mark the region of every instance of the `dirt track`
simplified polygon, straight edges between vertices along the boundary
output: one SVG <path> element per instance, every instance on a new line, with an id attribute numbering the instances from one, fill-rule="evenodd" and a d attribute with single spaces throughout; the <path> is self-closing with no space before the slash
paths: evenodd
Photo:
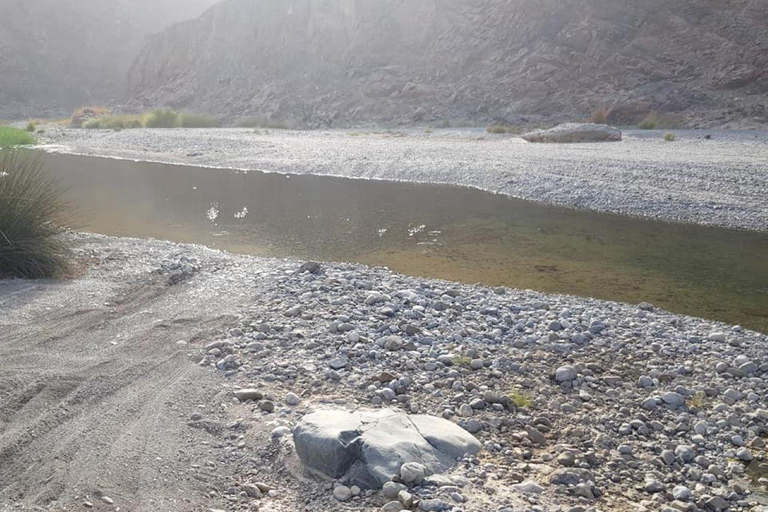
<path id="1" fill-rule="evenodd" d="M 199 510 L 203 503 L 210 503 L 206 491 L 228 485 L 233 471 L 213 456 L 210 433 L 188 426 L 190 416 L 197 411 L 211 417 L 222 412 L 208 409 L 221 402 L 222 380 L 215 372 L 197 366 L 191 357 L 199 345 L 232 321 L 233 315 L 248 299 L 246 280 L 227 280 L 228 293 L 224 294 L 214 272 L 192 286 L 168 286 L 167 276 L 150 272 L 174 247 L 170 244 L 156 243 L 144 245 L 129 258 L 119 249 L 132 244 L 128 239 L 107 244 L 89 237 L 85 246 L 95 266 L 88 277 L 64 283 L 3 282 L 0 286 L 0 510 L 29 510 L 43 507 L 58 510 L 70 507 L 80 510 L 87 501 L 97 509 L 108 506 L 100 498 L 107 495 L 122 511 Z M 98 279 L 110 272 L 114 279 Z"/>

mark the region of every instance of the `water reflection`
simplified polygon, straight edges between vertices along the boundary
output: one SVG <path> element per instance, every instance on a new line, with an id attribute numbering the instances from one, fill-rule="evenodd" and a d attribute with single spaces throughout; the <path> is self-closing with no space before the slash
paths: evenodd
<path id="1" fill-rule="evenodd" d="M 672 311 L 713 318 L 768 332 L 768 234 L 658 222 L 538 205 L 465 188 L 307 176 L 283 176 L 58 155 L 45 156 L 52 171 L 70 185 L 71 195 L 94 232 L 124 236 L 146 236 L 193 243 L 249 254 L 381 264 L 409 274 L 493 285 L 504 285 L 631 302 L 649 301 Z"/>

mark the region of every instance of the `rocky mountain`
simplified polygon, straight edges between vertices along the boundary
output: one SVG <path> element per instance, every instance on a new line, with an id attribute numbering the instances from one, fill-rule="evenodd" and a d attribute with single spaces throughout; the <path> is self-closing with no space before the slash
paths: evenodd
<path id="1" fill-rule="evenodd" d="M 32 116 L 61 115 L 83 105 L 119 101 L 123 96 L 126 72 L 144 45 L 146 36 L 159 31 L 176 22 L 196 17 L 219 0 L 68 0 L 64 4 L 59 0 L 1 0 L 0 5 L 0 119 Z"/>
<path id="2" fill-rule="evenodd" d="M 130 70 L 129 87 L 137 106 L 166 106 L 195 109 L 233 117 L 249 115 L 269 116 L 308 126 L 340 126 L 365 123 L 406 123 L 457 120 L 518 122 L 543 118 L 582 118 L 601 105 L 614 107 L 614 120 L 636 118 L 653 109 L 682 114 L 693 125 L 768 123 L 768 0 L 480 0 L 241 0 L 225 0 L 198 18 L 176 25 L 151 38 Z"/>

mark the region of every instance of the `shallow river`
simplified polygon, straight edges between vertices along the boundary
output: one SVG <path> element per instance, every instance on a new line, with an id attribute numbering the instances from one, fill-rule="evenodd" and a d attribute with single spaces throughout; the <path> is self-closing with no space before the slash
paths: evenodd
<path id="1" fill-rule="evenodd" d="M 538 204 L 460 187 L 244 172 L 49 154 L 42 157 L 53 174 L 67 185 L 83 230 L 111 235 L 149 237 L 195 243 L 246 254 L 384 265 L 406 274 L 490 285 L 501 285 L 635 303 L 647 301 L 671 311 L 725 321 L 768 332 L 768 234 L 644 220 Z"/>

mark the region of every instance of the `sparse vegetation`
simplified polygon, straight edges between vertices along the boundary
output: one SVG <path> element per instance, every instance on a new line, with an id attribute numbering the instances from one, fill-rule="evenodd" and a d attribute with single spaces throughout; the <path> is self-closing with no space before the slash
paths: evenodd
<path id="1" fill-rule="evenodd" d="M 235 126 L 241 128 L 258 128 L 281 129 L 288 129 L 288 125 L 282 122 L 263 117 L 244 117 L 236 120 Z"/>
<path id="2" fill-rule="evenodd" d="M 668 142 L 672 142 L 676 140 L 676 134 L 672 133 L 666 133 L 664 137 L 664 140 Z"/>
<path id="3" fill-rule="evenodd" d="M 522 132 L 522 128 L 517 126 L 498 125 L 487 126 L 486 130 L 488 133 L 495 134 L 519 134 Z"/>
<path id="4" fill-rule="evenodd" d="M 157 109 L 146 115 L 143 126 L 147 128 L 174 128 L 179 126 L 179 114 L 173 110 L 167 109 Z"/>
<path id="5" fill-rule="evenodd" d="M 180 127 L 187 128 L 216 128 L 221 126 L 221 121 L 215 117 L 205 114 L 182 112 L 178 117 L 178 123 Z"/>
<path id="6" fill-rule="evenodd" d="M 597 108 L 593 113 L 589 121 L 596 124 L 608 124 L 608 122 L 612 109 L 607 107 L 603 105 Z"/>
<path id="7" fill-rule="evenodd" d="M 142 115 L 126 114 L 124 115 L 117 115 L 97 117 L 85 121 L 81 126 L 85 129 L 105 129 L 118 130 L 134 128 L 141 128 L 143 125 Z"/>
<path id="8" fill-rule="evenodd" d="M 69 266 L 69 252 L 66 243 L 56 236 L 61 232 L 66 206 L 62 199 L 62 190 L 58 184 L 50 179 L 42 169 L 41 160 L 12 150 L 0 153 L 0 277 L 43 278 L 61 275 Z"/>
<path id="9" fill-rule="evenodd" d="M 31 145 L 36 143 L 35 137 L 28 132 L 23 130 L 7 126 L 0 126 L 0 148 L 6 148 L 19 145 Z"/>
<path id="10" fill-rule="evenodd" d="M 79 115 L 76 122 L 74 115 L 71 126 L 76 126 L 79 121 L 84 129 L 106 129 L 117 130 L 139 128 L 173 128 L 177 127 L 190 128 L 212 128 L 221 126 L 221 122 L 216 118 L 207 114 L 189 113 L 185 112 L 180 113 L 167 109 L 158 109 L 151 112 L 140 114 L 101 115 L 82 121 L 83 114 Z"/>
<path id="11" fill-rule="evenodd" d="M 688 407 L 696 408 L 697 409 L 702 409 L 706 406 L 707 402 L 707 397 L 705 392 L 701 391 L 697 391 L 694 395 L 689 398 L 687 402 Z"/>
<path id="12" fill-rule="evenodd" d="M 649 113 L 642 119 L 638 125 L 639 129 L 647 130 L 660 129 L 681 129 L 684 125 L 683 119 L 681 116 L 673 114 L 667 114 L 663 115 L 654 110 Z"/>
<path id="13" fill-rule="evenodd" d="M 104 107 L 92 107 L 82 107 L 74 112 L 70 118 L 69 123 L 70 127 L 77 128 L 82 128 L 85 123 L 92 119 L 105 116 L 109 114 L 109 109 Z"/>
<path id="14" fill-rule="evenodd" d="M 465 367 L 470 367 L 472 359 L 470 357 L 466 356 L 458 356 L 452 359 L 453 365 Z"/>
<path id="15" fill-rule="evenodd" d="M 434 130 L 431 128 L 427 128 L 424 130 L 426 134 L 432 134 Z"/>
<path id="16" fill-rule="evenodd" d="M 32 133 L 34 133 L 36 129 L 36 125 L 34 121 L 29 121 L 25 128 L 26 131 Z"/>
<path id="17" fill-rule="evenodd" d="M 524 392 L 517 388 L 514 388 L 509 393 L 509 398 L 517 408 L 526 408 L 530 409 L 533 405 L 534 402 L 532 398 L 529 394 Z"/>

